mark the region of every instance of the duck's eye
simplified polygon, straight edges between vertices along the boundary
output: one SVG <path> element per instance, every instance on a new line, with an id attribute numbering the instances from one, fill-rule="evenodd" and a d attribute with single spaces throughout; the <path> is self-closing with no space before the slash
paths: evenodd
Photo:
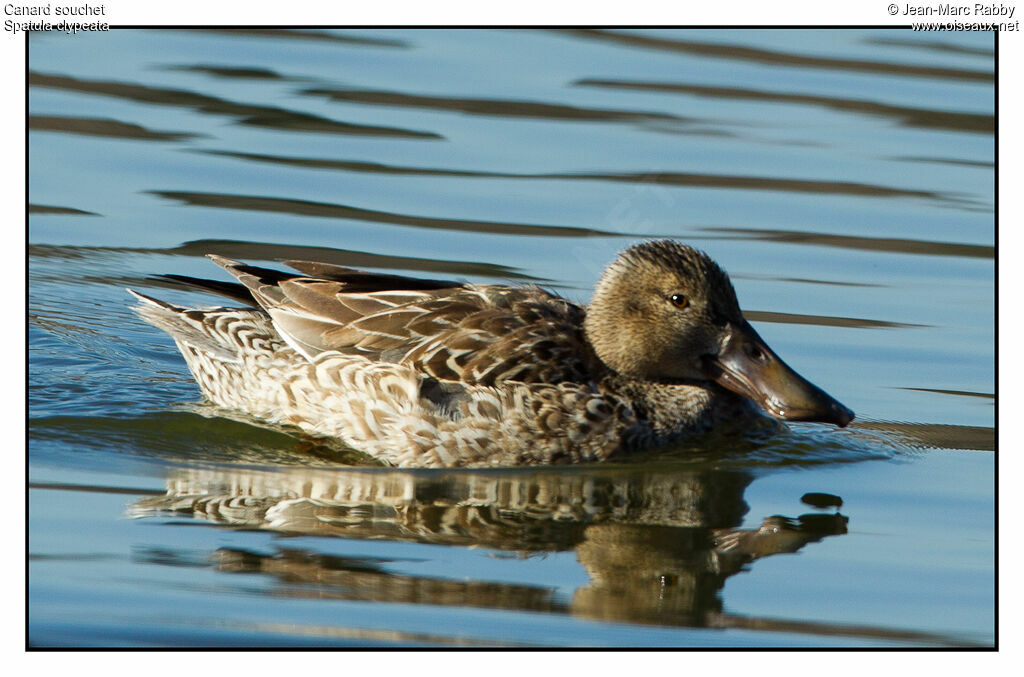
<path id="1" fill-rule="evenodd" d="M 683 294 L 677 293 L 670 296 L 670 301 L 675 307 L 680 308 L 686 308 L 689 304 L 689 299 Z"/>

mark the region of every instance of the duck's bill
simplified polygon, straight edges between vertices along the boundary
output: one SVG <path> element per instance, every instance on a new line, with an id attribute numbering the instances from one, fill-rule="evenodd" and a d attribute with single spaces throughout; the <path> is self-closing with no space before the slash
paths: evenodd
<path id="1" fill-rule="evenodd" d="M 705 356 L 703 366 L 707 376 L 726 388 L 752 400 L 773 417 L 783 420 L 825 422 L 844 427 L 855 417 L 853 412 L 819 388 L 803 378 L 784 363 L 765 343 L 745 320 L 742 325 L 730 327 L 730 335 L 718 356 Z"/>

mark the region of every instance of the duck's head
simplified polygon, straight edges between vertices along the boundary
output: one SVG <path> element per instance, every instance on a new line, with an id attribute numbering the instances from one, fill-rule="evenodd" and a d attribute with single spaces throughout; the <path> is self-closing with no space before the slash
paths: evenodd
<path id="1" fill-rule="evenodd" d="M 644 242 L 625 251 L 608 267 L 598 284 L 585 319 L 585 332 L 597 355 L 610 368 L 628 378 L 661 381 L 712 381 L 757 403 L 765 412 L 778 419 L 829 422 L 844 427 L 855 417 L 853 412 L 789 368 L 765 343 L 743 317 L 728 275 L 705 253 L 671 240 Z"/>

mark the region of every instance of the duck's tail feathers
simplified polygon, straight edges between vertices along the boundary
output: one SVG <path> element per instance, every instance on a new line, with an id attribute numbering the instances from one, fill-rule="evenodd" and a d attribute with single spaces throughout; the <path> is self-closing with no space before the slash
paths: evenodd
<path id="1" fill-rule="evenodd" d="M 216 321 L 220 315 L 238 315 L 240 319 L 260 319 L 248 317 L 259 315 L 266 317 L 261 311 L 249 310 L 196 310 L 183 307 L 142 294 L 131 289 L 127 289 L 140 303 L 132 308 L 146 322 L 168 333 L 178 344 L 183 351 L 188 347 L 205 353 L 219 360 L 233 362 L 239 360 L 238 352 L 231 339 L 233 332 L 221 322 Z"/>

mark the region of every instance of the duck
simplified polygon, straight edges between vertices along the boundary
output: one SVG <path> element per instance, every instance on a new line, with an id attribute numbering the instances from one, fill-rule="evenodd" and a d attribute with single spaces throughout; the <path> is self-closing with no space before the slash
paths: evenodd
<path id="1" fill-rule="evenodd" d="M 360 270 L 323 262 L 284 260 L 291 272 L 255 266 L 215 255 L 207 256 L 236 279 L 230 282 L 177 275 L 160 276 L 165 282 L 216 293 L 240 303 L 241 307 L 185 308 L 132 290 L 140 318 L 171 335 L 204 396 L 218 407 L 270 424 L 295 428 L 314 438 L 334 438 L 386 465 L 400 467 L 463 467 L 518 466 L 599 462 L 678 442 L 717 428 L 744 428 L 758 420 L 807 421 L 847 426 L 855 413 L 784 364 L 744 318 L 728 274 L 704 252 L 674 240 L 648 240 L 621 251 L 600 277 L 590 303 L 584 306 L 542 288 L 415 278 Z"/>

